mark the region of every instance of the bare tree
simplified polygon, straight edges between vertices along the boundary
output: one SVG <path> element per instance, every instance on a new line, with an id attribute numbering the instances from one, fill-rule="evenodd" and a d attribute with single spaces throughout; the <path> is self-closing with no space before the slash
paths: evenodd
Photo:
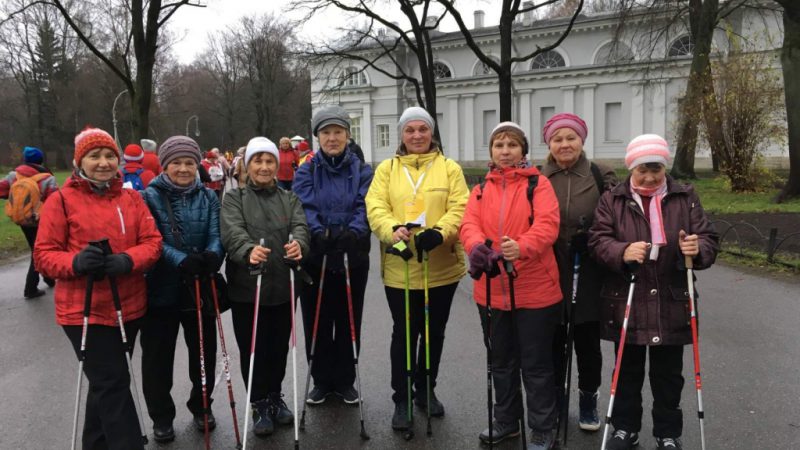
<path id="1" fill-rule="evenodd" d="M 790 171 L 788 180 L 776 200 L 782 202 L 792 198 L 800 197 L 800 110 L 795 103 L 800 96 L 800 5 L 797 1 L 789 0 L 774 0 L 783 7 L 784 40 L 781 55 L 782 68 L 783 72 L 785 102 L 787 114 L 788 136 Z"/>

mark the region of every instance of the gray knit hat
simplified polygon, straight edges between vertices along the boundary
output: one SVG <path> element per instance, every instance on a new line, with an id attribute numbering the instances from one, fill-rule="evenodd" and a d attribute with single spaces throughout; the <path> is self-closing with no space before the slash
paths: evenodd
<path id="1" fill-rule="evenodd" d="M 150 139 L 140 139 L 140 144 L 144 152 L 155 153 L 157 149 L 157 145 L 155 141 Z"/>
<path id="2" fill-rule="evenodd" d="M 198 144 L 191 137 L 180 136 L 173 136 L 165 140 L 158 149 L 158 157 L 162 168 L 166 168 L 169 163 L 173 160 L 180 157 L 189 157 L 195 160 L 196 164 L 200 164 L 202 158 L 201 151 Z"/>
<path id="3" fill-rule="evenodd" d="M 345 109 L 338 105 L 332 105 L 323 108 L 317 111 L 312 118 L 312 130 L 314 136 L 318 136 L 318 131 L 329 125 L 338 125 L 350 132 L 351 121 L 348 113 Z"/>
<path id="4" fill-rule="evenodd" d="M 423 108 L 415 106 L 416 107 L 410 107 L 405 110 L 401 116 L 398 123 L 398 129 L 402 134 L 402 131 L 408 122 L 416 120 L 424 121 L 432 131 L 435 127 L 434 124 L 434 120 L 430 114 Z"/>

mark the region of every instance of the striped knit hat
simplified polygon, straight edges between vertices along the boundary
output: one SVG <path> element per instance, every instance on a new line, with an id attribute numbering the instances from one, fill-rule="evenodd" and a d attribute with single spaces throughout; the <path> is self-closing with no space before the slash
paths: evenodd
<path id="1" fill-rule="evenodd" d="M 549 144 L 551 138 L 559 129 L 566 128 L 572 129 L 581 139 L 582 143 L 585 143 L 588 135 L 588 128 L 584 120 L 583 120 L 577 115 L 569 113 L 559 113 L 551 117 L 544 126 L 542 132 L 545 143 Z"/>
<path id="2" fill-rule="evenodd" d="M 113 150 L 119 160 L 120 155 L 119 150 L 112 136 L 105 131 L 98 128 L 87 127 L 76 136 L 74 140 L 75 146 L 73 163 L 76 167 L 80 166 L 81 159 L 92 150 L 100 148 L 107 148 Z"/>
<path id="3" fill-rule="evenodd" d="M 123 159 L 127 162 L 137 162 L 143 160 L 144 156 L 144 152 L 141 146 L 134 144 L 130 144 L 125 147 L 123 154 Z"/>
<path id="4" fill-rule="evenodd" d="M 670 156 L 669 147 L 666 140 L 660 136 L 655 134 L 644 134 L 633 139 L 628 145 L 626 150 L 625 165 L 630 170 L 642 164 L 651 163 L 659 163 L 667 167 Z"/>

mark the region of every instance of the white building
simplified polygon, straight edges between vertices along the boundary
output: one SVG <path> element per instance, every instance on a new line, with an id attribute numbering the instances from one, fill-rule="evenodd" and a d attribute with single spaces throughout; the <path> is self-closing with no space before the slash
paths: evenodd
<path id="1" fill-rule="evenodd" d="M 572 112 L 581 116 L 587 123 L 590 132 L 583 148 L 591 159 L 622 160 L 627 141 L 642 133 L 663 134 L 674 146 L 678 99 L 683 92 L 691 61 L 691 47 L 685 26 L 681 24 L 664 29 L 667 16 L 642 11 L 625 19 L 626 28 L 619 32 L 619 16 L 606 13 L 579 17 L 572 31 L 559 47 L 513 68 L 513 118 L 528 132 L 534 161 L 541 161 L 547 150 L 542 140 L 541 129 L 545 121 L 556 112 Z M 497 76 L 481 63 L 469 48 L 460 32 L 434 33 L 433 42 L 437 83 L 437 120 L 446 155 L 465 164 L 488 160 L 488 133 L 500 121 Z M 397 119 L 405 108 L 416 104 L 413 87 L 374 70 L 342 60 L 332 69 L 330 63 L 312 68 L 312 107 L 314 111 L 327 104 L 338 103 L 349 111 L 353 120 L 353 137 L 363 147 L 367 161 L 380 161 L 393 155 L 398 145 Z M 743 8 L 726 18 L 724 26 L 757 49 L 774 51 L 782 45 L 782 23 L 779 14 Z M 518 23 L 514 35 L 513 54 L 529 54 L 537 46 L 550 45 L 566 27 L 566 18 L 534 22 L 524 20 Z M 483 26 L 483 12 L 475 11 L 473 36 L 483 49 L 499 58 L 499 33 L 496 26 Z M 419 73 L 414 55 L 401 50 L 393 55 L 408 73 Z M 715 36 L 715 48 L 723 50 L 729 46 L 726 33 L 720 30 Z M 381 67 L 393 73 L 398 71 L 392 62 L 384 61 Z M 375 50 L 364 49 L 364 55 L 378 55 Z M 698 157 L 705 156 L 700 148 Z"/>

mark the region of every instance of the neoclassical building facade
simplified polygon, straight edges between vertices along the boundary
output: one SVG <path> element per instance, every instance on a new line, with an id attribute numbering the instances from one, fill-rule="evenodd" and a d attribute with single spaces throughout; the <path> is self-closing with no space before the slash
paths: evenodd
<path id="1" fill-rule="evenodd" d="M 629 139 L 643 133 L 663 134 L 674 146 L 678 101 L 684 91 L 693 50 L 685 26 L 679 21 L 671 26 L 664 25 L 672 13 L 641 11 L 624 18 L 626 26 L 620 29 L 620 17 L 614 14 L 580 15 L 572 31 L 559 47 L 513 67 L 513 119 L 527 131 L 534 161 L 541 161 L 548 152 L 539 131 L 549 117 L 558 112 L 575 112 L 587 122 L 589 133 L 584 148 L 589 157 L 604 160 L 621 160 Z M 434 71 L 437 81 L 437 121 L 446 155 L 467 165 L 488 160 L 488 134 L 499 121 L 498 81 L 495 74 L 474 55 L 460 32 L 442 33 L 433 34 Z M 349 111 L 353 120 L 352 135 L 364 150 L 367 161 L 378 162 L 393 155 L 398 145 L 397 121 L 404 108 L 416 104 L 413 88 L 409 83 L 396 80 L 375 69 L 343 60 L 312 66 L 312 111 L 328 104 L 340 104 Z M 782 43 L 781 17 L 775 13 L 742 9 L 728 16 L 714 39 L 715 48 L 723 52 L 730 46 L 729 35 L 740 36 L 749 49 L 777 53 Z M 568 20 L 533 21 L 522 19 L 515 28 L 512 52 L 516 55 L 527 55 L 537 46 L 546 46 L 558 38 Z M 483 26 L 483 12 L 475 11 L 472 35 L 486 53 L 499 59 L 499 34 L 496 26 Z M 402 48 L 392 55 L 406 73 L 419 74 L 416 59 Z M 388 73 L 398 73 L 396 65 L 384 58 L 378 63 Z M 362 53 L 367 57 L 377 55 L 376 50 L 365 48 Z M 705 156 L 701 147 L 698 157 Z"/>

